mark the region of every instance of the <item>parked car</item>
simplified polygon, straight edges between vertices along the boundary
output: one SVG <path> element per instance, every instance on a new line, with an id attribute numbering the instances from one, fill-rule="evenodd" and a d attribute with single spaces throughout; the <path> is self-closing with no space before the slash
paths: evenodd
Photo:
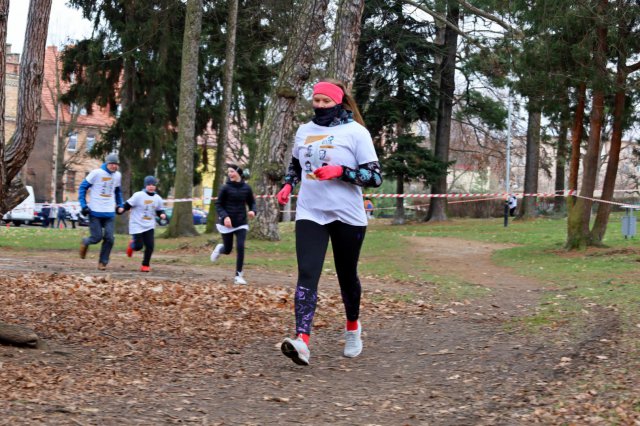
<path id="1" fill-rule="evenodd" d="M 81 214 L 82 209 L 79 202 L 75 201 L 67 201 L 64 205 L 66 212 L 66 220 L 69 221 L 71 220 L 71 213 L 74 209 L 77 212 L 78 222 L 77 222 L 79 226 L 89 226 L 89 218 Z"/>
<path id="2" fill-rule="evenodd" d="M 28 225 L 34 221 L 34 216 L 35 198 L 33 188 L 32 186 L 25 186 L 29 196 L 13 209 L 5 214 L 1 219 L 6 223 L 12 222 L 16 226 L 20 226 L 24 224 Z"/>
<path id="3" fill-rule="evenodd" d="M 192 209 L 193 220 L 193 224 L 196 225 L 206 224 L 208 214 L 204 210 L 197 208 Z M 161 226 L 168 224 L 171 219 L 173 211 L 173 208 L 165 208 L 165 212 L 168 218 L 164 221 L 157 217 L 156 219 L 157 223 Z"/>

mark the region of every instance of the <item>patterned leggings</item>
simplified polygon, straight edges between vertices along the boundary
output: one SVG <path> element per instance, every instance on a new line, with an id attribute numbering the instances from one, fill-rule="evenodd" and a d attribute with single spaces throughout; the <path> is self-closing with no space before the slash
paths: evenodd
<path id="1" fill-rule="evenodd" d="M 361 291 L 361 285 L 357 273 L 357 266 L 360 252 L 366 231 L 366 226 L 355 226 L 336 221 L 323 225 L 307 220 L 298 220 L 296 224 L 296 250 L 298 265 L 298 278 L 295 296 L 296 333 L 310 334 L 317 303 L 317 294 L 318 284 L 322 270 L 329 240 L 330 238 L 333 248 L 334 262 L 338 278 L 347 319 L 351 321 L 358 320 L 359 314 Z"/>

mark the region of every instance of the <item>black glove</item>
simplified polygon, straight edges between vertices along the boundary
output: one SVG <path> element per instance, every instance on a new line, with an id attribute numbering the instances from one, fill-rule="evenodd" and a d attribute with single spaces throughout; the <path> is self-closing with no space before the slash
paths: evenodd
<path id="1" fill-rule="evenodd" d="M 85 216 L 89 216 L 91 212 L 90 208 L 88 207 L 83 207 L 81 211 L 82 215 Z"/>

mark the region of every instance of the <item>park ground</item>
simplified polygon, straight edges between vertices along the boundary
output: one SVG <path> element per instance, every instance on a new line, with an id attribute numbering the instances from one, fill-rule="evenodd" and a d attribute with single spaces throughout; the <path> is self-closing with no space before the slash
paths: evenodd
<path id="1" fill-rule="evenodd" d="M 0 345 L 0 424 L 53 424 L 86 425 L 143 424 L 262 425 L 266 424 L 469 425 L 514 425 L 543 424 L 574 425 L 640 425 L 640 321 L 636 307 L 640 299 L 640 248 L 636 241 L 621 240 L 613 231 L 610 247 L 571 254 L 561 249 L 563 220 L 514 223 L 505 230 L 498 221 L 459 220 L 443 225 L 413 224 L 397 228 L 379 220 L 369 227 L 360 269 L 364 289 L 362 308 L 364 352 L 354 360 L 342 357 L 344 317 L 330 254 L 327 258 L 311 344 L 311 366 L 297 366 L 279 352 L 279 343 L 293 331 L 293 292 L 296 276 L 291 227 L 284 226 L 281 243 L 248 242 L 246 273 L 249 286 L 232 285 L 233 260 L 230 256 L 213 265 L 207 260 L 217 236 L 171 241 L 159 239 L 150 274 L 138 273 L 140 254 L 128 259 L 123 252 L 126 236 L 120 236 L 107 271 L 97 271 L 97 249 L 92 247 L 86 260 L 77 258 L 77 240 L 87 230 L 0 229 L 0 320 L 30 327 L 46 341 L 39 349 Z"/>

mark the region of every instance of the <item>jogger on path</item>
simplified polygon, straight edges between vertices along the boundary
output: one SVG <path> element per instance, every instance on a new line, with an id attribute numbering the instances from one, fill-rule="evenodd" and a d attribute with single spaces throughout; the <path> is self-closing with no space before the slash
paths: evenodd
<path id="1" fill-rule="evenodd" d="M 129 221 L 129 233 L 133 236 L 127 247 L 126 253 L 128 257 L 132 256 L 134 251 L 139 251 L 144 247 L 145 249 L 140 272 L 150 272 L 150 262 L 154 249 L 154 232 L 156 224 L 155 216 L 166 219 L 166 215 L 164 210 L 162 197 L 156 193 L 157 187 L 157 179 L 153 176 L 147 176 L 144 180 L 144 189 L 133 194 L 124 205 L 124 211 L 131 210 Z"/>
<path id="2" fill-rule="evenodd" d="M 361 327 L 359 320 L 361 285 L 357 272 L 357 265 L 368 222 L 363 206 L 362 187 L 378 187 L 382 184 L 381 170 L 371 137 L 364 124 L 355 101 L 347 92 L 343 83 L 331 80 L 319 82 L 314 86 L 312 102 L 315 114 L 311 122 L 302 125 L 297 131 L 290 164 L 285 179 L 285 183 L 278 195 L 279 204 L 286 204 L 295 184 L 301 183 L 296 206 L 296 251 L 298 266 L 298 277 L 295 295 L 296 339 L 285 338 L 281 346 L 282 353 L 298 364 L 308 365 L 310 354 L 308 346 L 316 307 L 319 281 L 329 240 L 332 244 L 335 265 L 346 314 L 346 342 L 344 353 L 346 357 L 356 357 L 362 352 Z"/>
<path id="3" fill-rule="evenodd" d="M 110 253 L 115 240 L 114 234 L 115 216 L 123 212 L 123 202 L 121 190 L 121 175 L 118 171 L 119 161 L 117 154 L 110 154 L 105 158 L 105 162 L 101 167 L 90 172 L 79 186 L 79 200 L 82 210 L 82 214 L 89 217 L 90 237 L 82 239 L 80 249 L 80 258 L 85 259 L 89 245 L 96 244 L 102 242 L 98 266 L 98 270 L 105 270 L 109 261 Z M 87 191 L 90 191 L 90 199 L 87 204 L 86 197 Z"/>

